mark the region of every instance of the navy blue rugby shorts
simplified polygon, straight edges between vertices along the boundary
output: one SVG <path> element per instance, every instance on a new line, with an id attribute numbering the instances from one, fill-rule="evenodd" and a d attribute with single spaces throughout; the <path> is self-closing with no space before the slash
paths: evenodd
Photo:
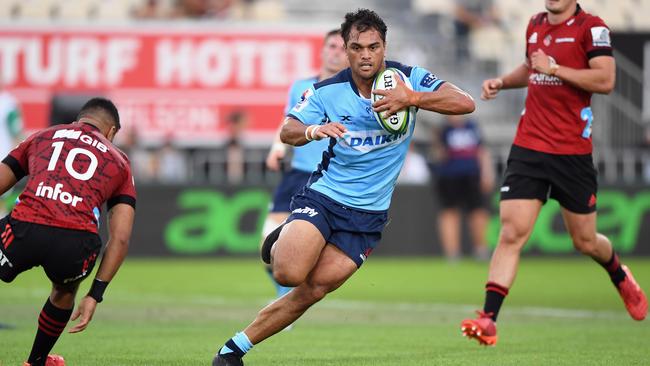
<path id="1" fill-rule="evenodd" d="M 301 193 L 295 195 L 291 203 L 291 213 L 287 221 L 300 220 L 308 221 L 317 227 L 327 242 L 333 244 L 342 251 L 360 267 L 368 257 L 381 239 L 382 232 L 387 222 L 388 215 L 387 211 L 367 211 L 349 207 L 341 204 L 321 193 L 306 187 Z"/>

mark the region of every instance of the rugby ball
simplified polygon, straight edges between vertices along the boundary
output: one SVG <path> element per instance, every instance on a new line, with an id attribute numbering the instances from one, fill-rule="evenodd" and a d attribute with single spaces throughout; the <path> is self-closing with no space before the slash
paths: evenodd
<path id="1" fill-rule="evenodd" d="M 390 116 L 386 116 L 386 112 L 373 112 L 376 120 L 383 129 L 393 134 L 402 134 L 406 132 L 408 128 L 410 116 L 410 108 L 405 108 Z M 397 78 L 401 78 L 401 79 L 409 89 L 412 89 L 410 82 L 406 76 L 399 70 L 395 68 L 387 68 L 377 74 L 373 82 L 372 90 L 387 90 L 394 89 L 397 84 Z M 378 95 L 373 92 L 371 96 L 373 103 L 384 98 L 382 95 Z"/>

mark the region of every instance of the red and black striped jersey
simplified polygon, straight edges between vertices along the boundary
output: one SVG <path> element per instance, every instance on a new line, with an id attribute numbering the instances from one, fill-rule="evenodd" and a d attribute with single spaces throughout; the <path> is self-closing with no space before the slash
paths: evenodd
<path id="1" fill-rule="evenodd" d="M 18 180 L 28 175 L 26 186 L 11 214 L 13 218 L 23 221 L 97 233 L 99 213 L 105 201 L 109 209 L 117 203 L 125 203 L 135 207 L 136 193 L 128 157 L 107 140 L 94 125 L 76 122 L 71 124 L 59 125 L 36 132 L 20 144 L 2 161 L 12 169 Z"/>

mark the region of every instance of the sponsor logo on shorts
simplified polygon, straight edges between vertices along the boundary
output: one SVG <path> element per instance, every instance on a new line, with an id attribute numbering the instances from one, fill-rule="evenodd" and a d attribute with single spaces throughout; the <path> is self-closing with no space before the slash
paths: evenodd
<path id="1" fill-rule="evenodd" d="M 369 248 L 365 250 L 365 252 L 359 255 L 361 259 L 361 260 L 365 262 L 368 257 L 371 253 L 373 249 L 371 248 Z"/>
<path id="2" fill-rule="evenodd" d="M 590 197 L 588 204 L 589 207 L 592 207 L 596 205 L 597 203 L 597 198 L 593 193 Z"/>
<path id="3" fill-rule="evenodd" d="M 63 184 L 58 183 L 53 187 L 44 185 L 44 182 L 40 182 L 36 190 L 35 196 L 59 201 L 67 205 L 72 205 L 70 206 L 76 207 L 78 203 L 83 201 L 83 198 L 79 197 L 68 192 L 63 191 Z"/>
<path id="4" fill-rule="evenodd" d="M 310 217 L 314 217 L 314 216 L 318 215 L 318 212 L 314 209 L 307 206 L 303 208 L 294 209 L 292 212 L 292 214 L 306 214 Z"/>
<path id="5" fill-rule="evenodd" d="M 1 249 L 0 252 L 0 267 L 5 265 L 6 264 L 11 268 L 13 268 L 13 265 L 2 251 Z"/>
<path id="6" fill-rule="evenodd" d="M 509 192 L 510 190 L 510 186 L 502 186 L 500 190 L 502 192 Z"/>
<path id="7" fill-rule="evenodd" d="M 86 276 L 87 274 L 86 270 L 79 275 L 72 278 L 65 279 L 64 278 L 63 283 L 69 283 L 74 282 Z"/>

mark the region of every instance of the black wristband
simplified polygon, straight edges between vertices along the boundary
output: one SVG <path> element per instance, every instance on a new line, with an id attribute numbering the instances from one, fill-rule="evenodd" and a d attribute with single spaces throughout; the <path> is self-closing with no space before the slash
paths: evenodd
<path id="1" fill-rule="evenodd" d="M 89 296 L 96 300 L 97 303 L 101 303 L 103 300 L 103 295 L 109 283 L 109 282 L 102 281 L 98 279 L 94 279 L 94 280 L 88 293 L 88 297 Z"/>

